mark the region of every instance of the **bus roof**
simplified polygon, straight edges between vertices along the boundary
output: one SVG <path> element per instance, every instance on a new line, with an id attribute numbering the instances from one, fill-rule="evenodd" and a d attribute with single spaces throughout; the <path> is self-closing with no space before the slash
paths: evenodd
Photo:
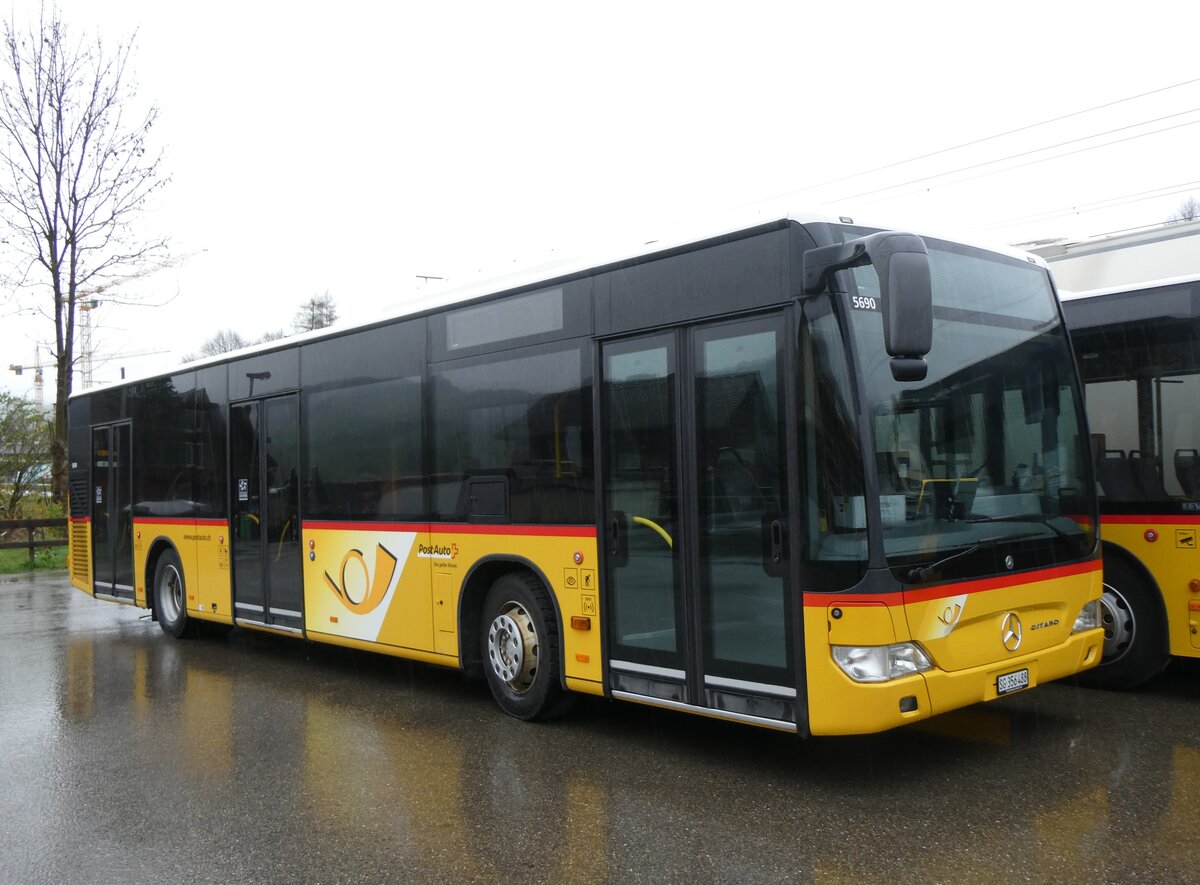
<path id="1" fill-rule="evenodd" d="M 1104 296 L 1113 294 L 1138 292 L 1147 290 L 1188 284 L 1200 282 L 1200 273 L 1186 275 L 1080 291 L 1058 290 L 1060 299 L 1066 301 Z"/>
<path id="2" fill-rule="evenodd" d="M 1200 315 L 1200 275 L 1188 275 L 1147 282 L 1074 293 L 1060 292 L 1064 316 L 1070 329 L 1074 332 L 1121 325 L 1138 325 L 1191 320 Z"/>
<path id="3" fill-rule="evenodd" d="M 339 323 L 317 330 L 300 333 L 168 367 L 159 367 L 131 377 L 73 392 L 71 398 L 219 364 L 251 355 L 276 351 L 297 345 L 428 313 L 492 296 L 563 280 L 590 271 L 628 262 L 638 263 L 656 256 L 723 238 L 789 224 L 843 224 L 876 229 L 902 229 L 892 225 L 864 224 L 848 217 L 833 215 L 821 210 L 796 210 L 773 204 L 754 208 L 713 214 L 697 221 L 673 226 L 668 236 L 648 240 L 632 247 L 603 246 L 587 257 L 568 258 L 523 268 L 507 274 L 483 278 L 464 285 L 449 287 L 429 296 L 395 304 L 373 317 L 349 323 Z M 1042 258 L 1017 248 L 974 241 L 960 236 L 923 232 L 922 236 L 945 240 L 1028 261 L 1044 268 L 1046 264 Z"/>

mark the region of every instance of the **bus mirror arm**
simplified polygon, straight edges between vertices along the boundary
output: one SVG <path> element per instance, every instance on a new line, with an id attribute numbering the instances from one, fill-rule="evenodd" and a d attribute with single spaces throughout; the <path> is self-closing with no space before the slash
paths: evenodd
<path id="1" fill-rule="evenodd" d="M 885 347 L 892 360 L 892 375 L 899 381 L 918 381 L 925 377 L 927 368 L 924 359 L 932 345 L 932 284 L 927 250 L 922 238 L 912 234 L 891 231 L 876 233 L 841 244 L 809 250 L 803 257 L 804 294 L 817 294 L 825 289 L 833 273 L 842 269 L 871 264 L 879 279 Z"/>

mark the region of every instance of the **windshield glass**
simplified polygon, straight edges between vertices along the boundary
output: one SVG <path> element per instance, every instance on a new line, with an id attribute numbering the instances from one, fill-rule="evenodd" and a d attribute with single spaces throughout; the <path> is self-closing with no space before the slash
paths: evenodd
<path id="1" fill-rule="evenodd" d="M 1010 570 L 1043 567 L 1077 559 L 1092 551 L 1095 533 L 1095 498 L 1069 347 L 1045 270 L 1019 259 L 927 239 L 932 274 L 934 329 L 926 379 L 919 382 L 895 382 L 883 339 L 878 280 L 872 267 L 856 268 L 847 301 L 869 413 L 880 492 L 879 506 L 887 562 L 901 582 L 919 583 L 1000 573 Z M 847 230 L 848 239 L 865 233 Z"/>

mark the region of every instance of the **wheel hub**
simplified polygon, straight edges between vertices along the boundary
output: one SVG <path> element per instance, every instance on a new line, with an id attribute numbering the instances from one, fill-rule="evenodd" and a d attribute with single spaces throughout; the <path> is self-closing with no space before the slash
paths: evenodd
<path id="1" fill-rule="evenodd" d="M 1110 662 L 1123 654 L 1132 644 L 1136 627 L 1133 611 L 1129 604 L 1119 592 L 1109 584 L 1105 584 L 1101 600 L 1101 622 L 1105 632 L 1103 655 L 1104 662 Z"/>
<path id="2" fill-rule="evenodd" d="M 487 648 L 491 666 L 496 675 L 515 692 L 523 693 L 532 685 L 537 667 L 538 641 L 532 620 L 523 607 L 511 601 L 504 606 L 489 627 Z"/>
<path id="3" fill-rule="evenodd" d="M 167 566 L 161 578 L 164 592 L 160 595 L 165 611 L 163 613 L 169 621 L 175 620 L 183 609 L 183 593 L 182 582 L 178 573 L 174 567 Z"/>

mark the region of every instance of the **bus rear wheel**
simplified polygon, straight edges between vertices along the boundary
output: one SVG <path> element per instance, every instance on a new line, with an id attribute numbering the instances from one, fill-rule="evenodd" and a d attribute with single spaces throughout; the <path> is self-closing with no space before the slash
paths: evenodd
<path id="1" fill-rule="evenodd" d="M 554 608 L 545 589 L 537 578 L 529 573 L 513 572 L 500 577 L 488 591 L 483 608 L 481 646 L 485 674 L 493 696 L 501 708 L 509 715 L 522 720 L 548 719 L 563 713 L 572 705 L 572 696 L 562 687 L 559 639 Z"/>
<path id="2" fill-rule="evenodd" d="M 195 633 L 196 622 L 188 617 L 186 609 L 186 593 L 182 567 L 177 553 L 173 550 L 167 550 L 160 557 L 155 568 L 153 588 L 154 606 L 161 629 L 175 638 L 187 638 Z"/>
<path id="3" fill-rule="evenodd" d="M 1165 629 L 1157 592 L 1153 586 L 1133 568 L 1121 559 L 1109 556 L 1104 560 L 1104 584 L 1101 602 L 1101 619 L 1105 632 L 1102 660 L 1096 668 L 1083 674 L 1080 679 L 1083 684 L 1110 689 L 1127 689 L 1136 687 L 1159 673 L 1169 660 L 1165 647 Z"/>

